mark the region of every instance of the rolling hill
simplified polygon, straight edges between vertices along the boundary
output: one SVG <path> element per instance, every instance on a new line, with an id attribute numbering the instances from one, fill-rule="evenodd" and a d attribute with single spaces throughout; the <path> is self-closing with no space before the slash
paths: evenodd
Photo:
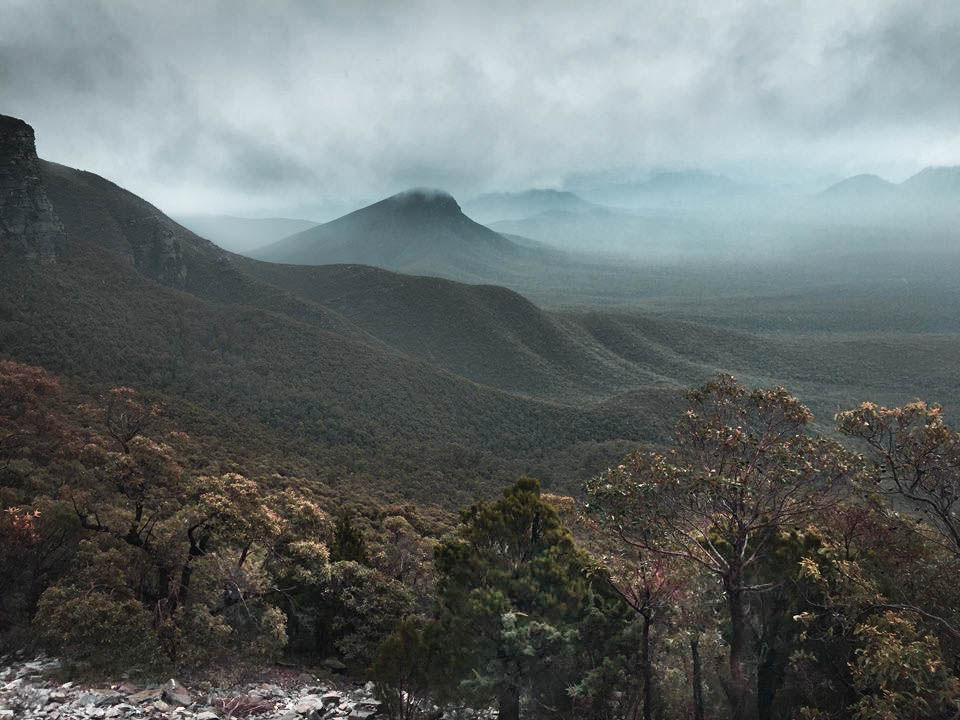
<path id="1" fill-rule="evenodd" d="M 291 236 L 248 254 L 254 258 L 276 263 L 315 265 L 344 263 L 370 265 L 407 273 L 434 275 L 475 282 L 495 281 L 511 276 L 520 267 L 532 263 L 560 260 L 546 251 L 519 245 L 467 217 L 452 196 L 442 191 L 415 189 L 395 195 L 330 222 Z"/>

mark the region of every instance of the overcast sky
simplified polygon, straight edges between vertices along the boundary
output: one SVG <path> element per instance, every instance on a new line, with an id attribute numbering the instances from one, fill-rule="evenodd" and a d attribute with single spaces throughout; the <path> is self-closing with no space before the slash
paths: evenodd
<path id="1" fill-rule="evenodd" d="M 814 183 L 860 172 L 876 172 L 898 182 L 927 164 L 960 164 L 960 3 L 953 0 L 661 1 L 434 2 L 143 0 L 0 0 L 0 112 L 22 117 L 36 128 L 41 157 L 102 174 L 171 212 L 225 212 L 250 215 L 308 213 L 328 199 L 373 199 L 416 184 L 443 187 L 463 198 L 480 191 L 562 185 L 571 176 L 628 177 L 659 168 L 702 168 L 749 180 Z"/>

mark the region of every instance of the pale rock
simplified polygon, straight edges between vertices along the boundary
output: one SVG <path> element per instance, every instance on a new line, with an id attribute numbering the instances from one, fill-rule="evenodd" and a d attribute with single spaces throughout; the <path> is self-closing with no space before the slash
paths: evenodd
<path id="1" fill-rule="evenodd" d="M 160 699 L 162 694 L 162 690 L 154 688 L 152 689 L 146 689 L 129 695 L 127 699 L 129 703 L 138 704 L 142 704 L 151 701 Z"/>
<path id="2" fill-rule="evenodd" d="M 327 692 L 321 696 L 321 700 L 325 706 L 339 705 L 342 700 L 342 693 L 331 691 Z"/>
<path id="3" fill-rule="evenodd" d="M 193 704 L 193 699 L 187 690 L 179 683 L 174 679 L 170 679 L 163 688 L 162 699 L 170 704 L 187 707 Z"/>
<path id="4" fill-rule="evenodd" d="M 308 717 L 317 717 L 321 716 L 325 708 L 321 699 L 315 696 L 306 696 L 296 703 L 293 710 L 300 715 Z"/>

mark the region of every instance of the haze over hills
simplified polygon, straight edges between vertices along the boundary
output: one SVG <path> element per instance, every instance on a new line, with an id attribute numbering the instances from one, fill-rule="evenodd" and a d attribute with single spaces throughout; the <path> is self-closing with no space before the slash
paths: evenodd
<path id="1" fill-rule="evenodd" d="M 900 184 L 903 189 L 920 197 L 956 203 L 960 203 L 960 166 L 938 166 L 925 168 Z"/>
<path id="2" fill-rule="evenodd" d="M 222 248 L 237 253 L 244 253 L 270 244 L 290 235 L 315 227 L 319 223 L 309 220 L 289 218 L 245 218 L 226 215 L 175 215 L 172 219 L 196 234 L 210 240 Z"/>
<path id="3" fill-rule="evenodd" d="M 851 201 L 880 198 L 889 198 L 896 193 L 896 185 L 876 175 L 870 174 L 860 174 L 843 180 L 831 186 L 820 193 L 820 197 L 827 198 L 833 198 Z"/>
<path id="4" fill-rule="evenodd" d="M 574 193 L 550 189 L 533 189 L 520 192 L 483 194 L 464 204 L 464 212 L 472 218 L 480 222 L 487 223 L 504 220 L 516 220 L 547 212 L 560 212 L 579 213 L 597 209 L 597 206 L 582 199 Z"/>
<path id="5" fill-rule="evenodd" d="M 491 281 L 511 276 L 520 265 L 554 259 L 544 251 L 519 245 L 467 217 L 452 196 L 443 191 L 419 188 L 400 193 L 340 218 L 289 237 L 248 254 L 257 259 L 286 264 L 315 265 L 344 263 L 365 264 L 402 272 L 439 275 L 466 281 Z"/>
<path id="6" fill-rule="evenodd" d="M 590 201 L 616 207 L 637 208 L 664 207 L 684 207 L 722 201 L 748 190 L 744 186 L 728 177 L 701 170 L 658 171 L 647 179 L 636 181 L 600 184 L 589 184 L 577 189 L 578 194 Z"/>

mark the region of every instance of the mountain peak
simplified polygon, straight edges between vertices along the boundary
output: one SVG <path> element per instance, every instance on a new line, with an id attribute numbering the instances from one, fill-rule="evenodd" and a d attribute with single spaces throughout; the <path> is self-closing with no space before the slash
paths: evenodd
<path id="1" fill-rule="evenodd" d="M 48 197 L 41 178 L 39 159 L 37 155 L 33 128 L 23 120 L 0 114 L 0 253 L 11 252 L 26 259 L 46 263 L 54 262 L 65 238 L 64 229 Z"/>
<path id="2" fill-rule="evenodd" d="M 26 131 L 33 137 L 33 128 L 27 123 L 21 119 L 10 116 L 0 114 L 0 130 L 5 136 L 9 133 L 14 133 L 20 131 Z"/>
<path id="3" fill-rule="evenodd" d="M 859 174 L 844 179 L 832 185 L 820 193 L 820 197 L 854 198 L 858 197 L 863 198 L 874 195 L 884 195 L 891 194 L 895 188 L 893 184 L 874 174 Z"/>
<path id="4" fill-rule="evenodd" d="M 460 206 L 450 193 L 440 189 L 424 187 L 416 187 L 401 192 L 387 198 L 384 202 L 395 206 L 407 208 L 420 208 L 429 209 L 434 212 L 442 210 L 460 213 Z"/>
<path id="5" fill-rule="evenodd" d="M 364 264 L 406 273 L 438 275 L 461 280 L 488 282 L 504 275 L 511 263 L 522 261 L 535 254 L 464 215 L 457 201 L 448 192 L 429 188 L 415 188 L 397 194 L 322 225 L 297 233 L 251 253 L 251 257 L 278 263 L 318 265 L 331 264 Z"/>
<path id="6" fill-rule="evenodd" d="M 960 192 L 960 166 L 931 166 L 924 169 L 904 181 L 902 185 L 910 190 L 935 194 L 955 193 Z"/>

